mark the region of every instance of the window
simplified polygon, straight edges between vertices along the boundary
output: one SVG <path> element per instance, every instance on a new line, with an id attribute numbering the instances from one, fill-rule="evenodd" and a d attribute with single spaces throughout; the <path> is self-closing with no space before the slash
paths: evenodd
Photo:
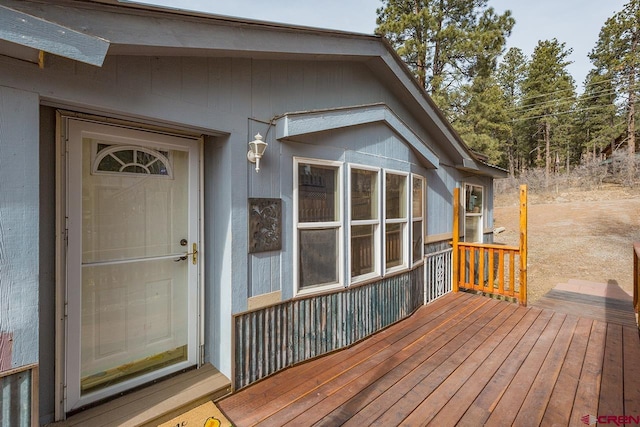
<path id="1" fill-rule="evenodd" d="M 408 199 L 407 194 L 407 175 L 385 172 L 385 233 L 384 237 L 385 259 L 385 271 L 402 268 L 407 266 L 407 252 L 406 242 L 408 215 L 407 203 Z"/>
<path id="2" fill-rule="evenodd" d="M 295 260 L 294 273 L 297 295 L 343 286 L 345 277 L 348 283 L 359 282 L 406 269 L 422 260 L 425 219 L 425 179 L 418 175 L 359 165 L 349 165 L 343 181 L 342 163 L 298 158 L 294 158 L 294 219 L 295 227 L 294 246 Z"/>
<path id="3" fill-rule="evenodd" d="M 140 174 L 165 177 L 172 177 L 172 171 L 169 157 L 170 153 L 166 151 L 157 151 L 152 149 L 136 146 L 123 146 L 101 143 L 95 143 L 93 153 L 92 174 L 124 174 L 135 175 Z"/>
<path id="4" fill-rule="evenodd" d="M 424 194 L 425 192 L 424 179 L 417 175 L 412 175 L 412 261 L 414 265 L 422 260 L 424 249 L 423 241 L 424 231 Z"/>
<path id="5" fill-rule="evenodd" d="M 484 210 L 483 199 L 483 187 L 477 185 L 465 184 L 464 213 L 464 242 L 481 243 L 483 242 L 483 214 Z"/>
<path id="6" fill-rule="evenodd" d="M 295 159 L 295 173 L 294 188 L 298 190 L 295 199 L 297 237 L 297 252 L 298 256 L 297 269 L 298 287 L 299 291 L 326 285 L 339 285 L 341 281 L 342 249 L 342 216 L 340 198 L 341 169 L 339 163 L 332 162 L 308 161 Z"/>
<path id="7" fill-rule="evenodd" d="M 350 231 L 351 255 L 350 260 L 351 278 L 356 280 L 378 275 L 380 270 L 378 265 L 379 253 L 379 227 L 380 223 L 379 216 L 379 171 L 374 169 L 370 170 L 355 167 L 350 169 Z"/>

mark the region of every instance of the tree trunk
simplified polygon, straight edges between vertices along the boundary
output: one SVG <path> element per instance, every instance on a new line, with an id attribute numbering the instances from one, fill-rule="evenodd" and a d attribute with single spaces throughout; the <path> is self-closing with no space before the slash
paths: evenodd
<path id="1" fill-rule="evenodd" d="M 627 127 L 628 139 L 628 175 L 629 185 L 633 186 L 635 175 L 635 147 L 636 143 L 635 134 L 635 102 L 636 98 L 635 89 L 635 69 L 632 68 L 629 75 L 628 109 Z"/>
<path id="2" fill-rule="evenodd" d="M 550 131 L 551 127 L 549 121 L 546 121 L 545 124 L 544 134 L 545 146 L 545 187 L 549 187 L 550 169 L 551 160 L 550 145 Z"/>
<path id="3" fill-rule="evenodd" d="M 427 89 L 426 84 L 426 48 L 423 54 L 418 54 L 417 62 L 418 74 L 418 79 L 420 84 L 423 88 Z M 416 30 L 416 40 L 423 40 L 423 28 L 421 24 L 418 24 Z M 418 16 L 420 12 L 420 2 L 416 2 L 414 12 Z"/>

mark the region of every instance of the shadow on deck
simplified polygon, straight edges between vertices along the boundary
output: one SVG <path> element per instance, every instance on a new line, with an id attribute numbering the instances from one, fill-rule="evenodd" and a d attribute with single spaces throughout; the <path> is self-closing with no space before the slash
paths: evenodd
<path id="1" fill-rule="evenodd" d="M 351 347 L 283 371 L 219 401 L 218 405 L 236 426 L 261 425 L 351 425 L 360 427 L 367 425 L 512 425 L 580 425 L 584 416 L 640 416 L 640 343 L 636 326 L 584 317 L 534 307 L 526 308 L 510 303 L 464 293 L 447 295 L 416 312 L 413 316 Z"/>

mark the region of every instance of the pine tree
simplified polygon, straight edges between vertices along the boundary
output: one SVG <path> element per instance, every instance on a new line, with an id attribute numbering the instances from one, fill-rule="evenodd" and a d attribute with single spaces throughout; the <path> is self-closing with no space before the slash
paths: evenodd
<path id="1" fill-rule="evenodd" d="M 495 67 L 496 59 L 503 49 L 508 36 L 515 22 L 508 11 L 501 15 L 497 15 L 492 8 L 487 6 L 489 0 L 383 0 L 383 6 L 377 10 L 377 33 L 385 36 L 407 65 L 412 69 L 420 83 L 431 95 L 439 107 L 449 116 L 453 111 L 462 87 L 470 83 L 481 70 Z"/>
<path id="2" fill-rule="evenodd" d="M 530 153 L 536 152 L 536 166 L 545 166 L 545 181 L 548 186 L 550 176 L 553 153 L 560 154 L 562 147 L 567 145 L 570 131 L 568 123 L 575 104 L 575 89 L 573 79 L 566 68 L 570 63 L 567 59 L 572 49 L 566 49 L 565 44 L 553 39 L 538 42 L 528 67 L 527 75 L 522 85 L 522 105 L 517 111 L 526 122 L 524 129 L 529 132 Z M 544 152 L 544 161 L 541 160 Z"/>
<path id="3" fill-rule="evenodd" d="M 516 129 L 515 122 L 518 117 L 517 106 L 521 103 L 522 93 L 522 85 L 526 76 L 527 68 L 527 59 L 519 48 L 512 47 L 508 50 L 499 66 L 497 70 L 497 82 L 502 90 L 509 126 L 509 132 L 503 150 L 507 159 L 507 165 L 511 176 L 514 177 L 516 169 L 520 170 L 519 165 L 521 165 L 526 151 L 523 154 L 518 143 L 519 139 Z"/>
<path id="4" fill-rule="evenodd" d="M 590 71 L 585 80 L 583 93 L 579 98 L 576 118 L 582 134 L 580 137 L 587 160 L 595 161 L 599 160 L 599 154 L 608 146 L 615 150 L 613 143 L 622 130 L 620 126 L 621 122 L 617 116 L 617 108 L 615 104 L 616 96 L 616 91 L 611 74 L 601 74 L 595 69 Z"/>
<path id="5" fill-rule="evenodd" d="M 635 105 L 638 94 L 638 75 L 640 71 L 640 0 L 630 0 L 620 11 L 606 21 L 600 32 L 598 41 L 589 56 L 599 74 L 611 76 L 620 96 L 624 95 L 626 99 L 626 104 L 628 155 L 628 182 L 633 183 L 635 175 L 635 153 L 636 149 L 635 126 Z"/>
<path id="6" fill-rule="evenodd" d="M 477 76 L 472 84 L 464 88 L 468 100 L 461 109 L 462 111 L 452 123 L 464 141 L 474 150 L 486 155 L 491 163 L 500 166 L 505 166 L 507 162 L 504 150 L 504 142 L 509 139 L 511 132 L 507 110 L 503 93 L 500 87 L 492 76 Z"/>

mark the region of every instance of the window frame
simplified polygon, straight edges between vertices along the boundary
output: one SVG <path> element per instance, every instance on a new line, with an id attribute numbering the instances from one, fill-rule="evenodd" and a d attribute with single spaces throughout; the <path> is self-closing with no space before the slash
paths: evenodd
<path id="1" fill-rule="evenodd" d="M 293 222 L 294 226 L 293 245 L 293 276 L 294 296 L 306 295 L 344 287 L 344 218 L 344 183 L 343 170 L 344 162 L 338 161 L 324 160 L 301 157 L 293 157 Z M 299 168 L 300 164 L 308 164 L 315 166 L 337 168 L 336 186 L 337 220 L 333 221 L 299 223 Z M 327 230 L 330 229 L 337 229 L 337 282 L 310 286 L 306 288 L 301 288 L 299 273 L 300 269 L 300 253 L 299 230 Z"/>
<path id="2" fill-rule="evenodd" d="M 410 245 L 411 251 L 410 258 L 413 267 L 424 262 L 424 248 L 426 225 L 426 178 L 423 176 L 412 172 L 411 177 L 411 189 L 410 193 L 411 199 L 410 205 L 412 210 L 411 215 Z M 421 196 L 422 200 L 421 207 L 421 216 L 416 218 L 413 214 L 413 179 L 417 179 L 421 181 Z M 413 248 L 413 238 L 414 222 L 422 222 L 421 231 L 422 243 L 420 246 L 421 253 L 418 261 L 413 261 L 414 257 Z"/>
<path id="3" fill-rule="evenodd" d="M 410 234 L 409 231 L 409 220 L 411 212 L 410 199 L 411 201 L 410 190 L 410 173 L 389 169 L 383 169 L 383 181 L 382 212 L 383 216 L 382 245 L 382 267 L 383 275 L 386 275 L 405 270 L 409 268 L 409 263 L 411 248 L 409 241 Z M 404 218 L 387 218 L 387 185 L 388 175 L 404 176 L 405 180 L 404 209 Z M 401 224 L 402 245 L 401 246 L 403 250 L 401 264 L 387 268 L 387 231 L 388 225 Z"/>
<path id="4" fill-rule="evenodd" d="M 485 188 L 482 184 L 468 183 L 463 183 L 463 223 L 464 241 L 470 243 L 484 243 L 484 232 L 485 210 L 486 206 L 485 203 L 486 193 Z M 482 198 L 479 212 L 467 212 L 467 187 L 475 187 L 481 189 Z M 467 218 L 479 218 L 478 224 L 480 229 L 477 233 L 479 236 L 479 241 L 475 240 L 471 241 L 467 232 Z"/>
<path id="5" fill-rule="evenodd" d="M 348 226 L 346 242 L 346 253 L 348 253 L 346 270 L 350 278 L 349 283 L 357 283 L 382 276 L 382 255 L 381 245 L 382 221 L 383 214 L 382 207 L 382 168 L 350 163 L 348 166 L 348 173 L 347 186 L 348 190 L 346 207 L 347 209 Z M 359 170 L 375 172 L 377 176 L 377 187 L 376 191 L 377 199 L 377 219 L 367 220 L 352 220 L 352 170 Z M 374 234 L 374 269 L 372 272 L 354 276 L 351 275 L 352 258 L 351 254 L 352 246 L 352 227 L 360 225 L 372 225 L 375 227 Z"/>

